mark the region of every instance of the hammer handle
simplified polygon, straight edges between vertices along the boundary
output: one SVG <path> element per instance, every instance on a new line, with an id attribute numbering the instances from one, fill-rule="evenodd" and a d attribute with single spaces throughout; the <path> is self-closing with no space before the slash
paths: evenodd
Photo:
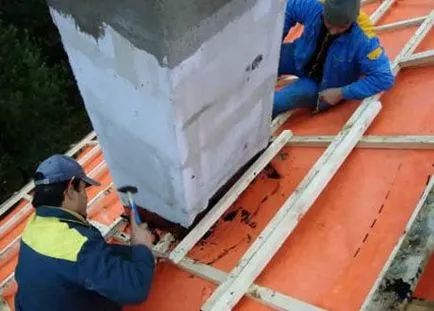
<path id="1" fill-rule="evenodd" d="M 134 217 L 137 224 L 141 224 L 142 222 L 141 218 L 140 217 L 139 213 L 137 209 L 137 207 L 133 199 L 133 196 L 131 192 L 128 192 L 128 196 L 130 207 Z"/>

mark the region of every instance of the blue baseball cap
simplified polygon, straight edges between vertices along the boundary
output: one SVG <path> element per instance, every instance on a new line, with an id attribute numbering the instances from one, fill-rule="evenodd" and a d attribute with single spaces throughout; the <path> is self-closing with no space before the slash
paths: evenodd
<path id="1" fill-rule="evenodd" d="M 43 161 L 37 168 L 36 173 L 42 174 L 42 179 L 35 180 L 35 185 L 45 185 L 67 181 L 73 178 L 78 178 L 85 182 L 86 184 L 91 185 L 100 186 L 101 184 L 95 180 L 87 176 L 81 166 L 77 161 L 70 157 L 65 155 L 56 154 Z"/>

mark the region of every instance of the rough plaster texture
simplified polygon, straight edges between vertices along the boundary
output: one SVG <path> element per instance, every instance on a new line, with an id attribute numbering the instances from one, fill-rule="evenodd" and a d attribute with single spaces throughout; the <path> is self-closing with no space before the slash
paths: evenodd
<path id="1" fill-rule="evenodd" d="M 80 30 L 92 36 L 96 39 L 103 37 L 105 33 L 106 25 L 108 25 L 138 48 L 145 50 L 154 55 L 162 65 L 167 65 L 172 68 L 191 55 L 206 41 L 215 34 L 219 32 L 230 22 L 238 18 L 257 3 L 257 0 L 190 0 L 186 1 L 172 0 L 104 0 L 103 5 L 100 0 L 46 0 L 51 7 L 64 14 L 72 16 Z"/>
<path id="2" fill-rule="evenodd" d="M 194 25 L 185 26 L 176 34 L 175 29 L 160 34 L 165 47 L 158 53 L 147 44 L 139 45 L 138 41 L 145 41 L 149 30 L 132 4 L 140 1 L 131 1 L 131 7 L 118 8 L 114 16 L 101 15 L 93 33 L 83 25 L 82 18 L 77 18 L 84 11 L 70 10 L 58 5 L 68 3 L 69 7 L 75 7 L 70 1 L 50 0 L 52 16 L 59 30 L 87 110 L 101 145 L 116 186 L 132 184 L 139 188 L 137 203 L 173 222 L 189 227 L 197 214 L 205 208 L 210 197 L 244 164 L 267 144 L 270 130 L 273 90 L 276 76 L 283 20 L 284 1 L 210 1 L 182 1 L 183 9 L 179 11 L 189 18 L 195 15 Z M 153 20 L 164 24 L 175 14 L 171 10 L 179 7 L 179 1 L 160 1 L 171 7 L 170 14 L 162 13 L 162 22 L 156 12 Z M 94 11 L 110 8 L 111 1 L 100 5 L 93 1 L 87 1 Z M 127 30 L 138 24 L 137 32 L 125 34 L 116 23 L 124 25 Z M 127 23 L 120 22 L 119 16 L 128 21 Z M 84 8 L 84 0 L 77 5 Z M 205 3 L 210 3 L 210 8 L 205 9 Z M 181 17 L 174 17 L 178 24 Z"/>

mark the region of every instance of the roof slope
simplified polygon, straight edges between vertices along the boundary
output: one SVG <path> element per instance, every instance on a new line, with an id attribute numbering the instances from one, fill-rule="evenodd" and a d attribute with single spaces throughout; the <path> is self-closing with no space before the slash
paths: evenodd
<path id="1" fill-rule="evenodd" d="M 346 311 L 359 309 L 402 232 L 425 187 L 428 176 L 434 173 L 434 151 L 355 149 L 339 171 L 258 279 L 257 283 L 325 309 Z M 280 177 L 262 172 L 206 237 L 189 253 L 189 257 L 229 272 L 320 156 L 324 149 L 286 147 L 272 162 Z M 398 76 L 395 88 L 382 97 L 383 109 L 368 131 L 369 135 L 434 134 L 434 97 L 430 96 L 434 81 L 434 68 L 404 69 Z M 158 265 L 154 284 L 148 301 L 140 306 L 128 307 L 125 310 L 199 310 L 216 286 L 164 262 Z M 290 129 L 297 135 L 335 135 L 358 106 L 358 102 L 348 102 L 324 113 L 314 116 L 302 111 L 298 112 L 285 123 L 281 129 Z M 99 166 L 104 161 L 99 151 L 85 166 L 87 171 L 98 168 L 95 177 L 104 184 L 89 195 L 93 199 L 90 216 L 101 223 L 110 224 L 121 214 L 122 208 L 115 192 L 110 190 L 111 178 L 106 166 Z M 23 208 L 27 204 L 23 199 L 0 223 L 0 250 L 10 246 L 0 257 L 0 280 L 5 280 L 13 273 L 18 247 L 14 244 L 32 210 Z M 433 0 L 399 0 L 381 22 L 381 24 L 427 15 L 434 7 Z M 395 57 L 417 28 L 416 26 L 381 34 L 382 42 L 391 58 Z M 434 260 L 431 260 L 416 292 L 419 297 L 434 299 Z M 269 310 L 264 306 L 244 297 L 237 306 L 237 310 Z M 432 30 L 416 52 L 434 48 L 434 34 Z M 14 282 L 9 282 L 3 293 L 10 303 L 15 289 Z M 372 4 L 365 7 L 368 13 L 372 12 L 378 5 Z M 94 147 L 90 146 L 82 153 L 81 158 Z M 103 195 L 97 194 L 105 190 Z"/>

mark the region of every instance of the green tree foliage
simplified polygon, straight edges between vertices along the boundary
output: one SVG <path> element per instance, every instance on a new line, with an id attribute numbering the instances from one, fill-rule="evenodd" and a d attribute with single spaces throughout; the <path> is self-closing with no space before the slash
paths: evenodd
<path id="1" fill-rule="evenodd" d="M 0 203 L 24 185 L 32 176 L 36 165 L 43 159 L 53 153 L 65 152 L 72 143 L 79 140 L 90 131 L 90 123 L 88 119 L 59 38 L 56 28 L 52 23 L 46 5 L 42 0 L 6 1 L 0 0 L 2 4 L 0 18 L 4 21 L 0 22 Z"/>
<path id="2" fill-rule="evenodd" d="M 14 25 L 18 31 L 18 34 L 21 35 L 26 32 L 38 45 L 40 48 L 42 53 L 49 64 L 56 64 L 61 63 L 67 67 L 68 67 L 67 58 L 65 53 L 56 27 L 53 23 L 45 0 L 0 0 L 0 19 L 4 25 Z"/>

